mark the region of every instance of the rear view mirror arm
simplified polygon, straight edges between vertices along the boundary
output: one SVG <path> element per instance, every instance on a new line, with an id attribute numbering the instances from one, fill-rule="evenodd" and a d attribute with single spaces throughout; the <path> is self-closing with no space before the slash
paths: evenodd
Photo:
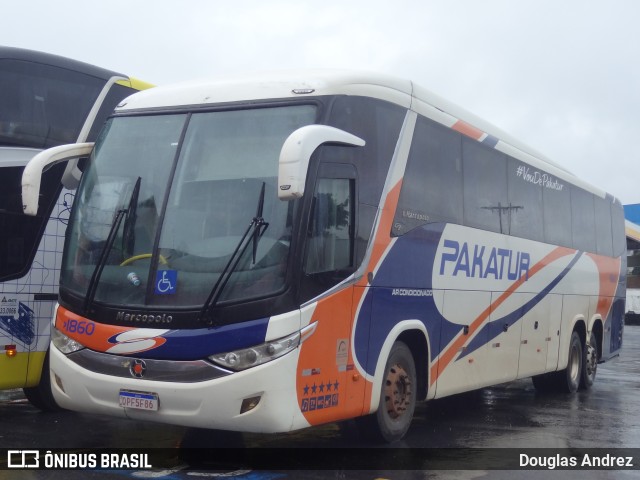
<path id="1" fill-rule="evenodd" d="M 77 158 L 86 157 L 91 153 L 94 143 L 80 143 L 54 147 L 39 153 L 32 158 L 26 166 L 22 178 L 22 193 L 23 213 L 33 216 L 37 215 L 42 175 L 47 168 L 55 164 Z"/>

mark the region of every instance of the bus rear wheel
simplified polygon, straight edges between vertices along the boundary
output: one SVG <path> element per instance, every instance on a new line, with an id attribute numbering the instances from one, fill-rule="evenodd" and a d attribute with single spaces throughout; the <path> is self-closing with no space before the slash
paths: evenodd
<path id="1" fill-rule="evenodd" d="M 376 440 L 391 443 L 399 440 L 405 435 L 409 428 L 415 411 L 417 382 L 415 364 L 412 353 L 405 343 L 398 341 L 393 345 L 386 363 L 380 395 L 380 402 L 376 413 L 362 418 L 358 422 L 365 432 Z"/>
<path id="2" fill-rule="evenodd" d="M 599 357 L 599 353 L 597 339 L 594 333 L 592 332 L 585 348 L 585 352 L 580 383 L 580 388 L 587 390 L 594 384 L 596 374 Z"/>
<path id="3" fill-rule="evenodd" d="M 552 392 L 573 393 L 577 391 L 583 380 L 585 365 L 585 359 L 583 356 L 583 350 L 582 341 L 577 331 L 573 331 L 570 340 L 567 366 L 564 370 L 537 375 L 532 378 L 534 386 L 537 391 L 547 393 Z"/>

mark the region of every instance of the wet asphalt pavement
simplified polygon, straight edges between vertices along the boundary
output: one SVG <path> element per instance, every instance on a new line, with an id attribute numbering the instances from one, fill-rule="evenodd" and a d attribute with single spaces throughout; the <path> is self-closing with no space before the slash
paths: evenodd
<path id="1" fill-rule="evenodd" d="M 0 479 L 86 479 L 160 478 L 166 480 L 201 478 L 233 478 L 238 480 L 305 479 L 335 478 L 339 479 L 524 478 L 615 479 L 640 478 L 640 377 L 640 326 L 626 326 L 623 351 L 619 358 L 599 366 L 595 385 L 590 391 L 569 395 L 537 393 L 528 379 L 418 405 L 412 427 L 403 441 L 389 448 L 375 449 L 359 434 L 353 422 L 328 425 L 282 435 L 263 435 L 224 433 L 65 412 L 50 414 L 41 413 L 25 401 L 19 391 L 0 392 L 0 449 L 69 449 L 74 452 L 106 452 L 108 448 L 154 449 L 155 455 L 178 456 L 163 462 L 162 468 L 151 470 L 128 469 L 0 471 Z M 530 453 L 529 449 L 561 449 L 582 455 L 582 449 L 601 455 L 626 449 L 622 452 L 634 455 L 635 470 L 530 470 L 514 472 L 487 469 L 485 464 L 474 460 L 489 452 L 498 455 Z M 234 447 L 226 457 L 230 458 L 242 452 L 258 452 L 260 469 L 249 470 L 239 462 L 217 470 L 202 459 L 212 451 L 220 452 L 220 447 Z M 283 468 L 282 456 L 292 458 L 292 468 L 310 461 L 315 468 L 295 471 Z M 350 469 L 350 460 L 357 465 L 371 463 L 376 470 Z M 437 460 L 439 456 L 449 459 L 445 462 L 415 461 L 419 455 Z M 554 450 L 534 452 L 555 455 Z M 270 455 L 278 456 L 272 465 L 269 461 Z M 195 445 L 210 450 L 192 450 Z M 8 462 L 0 458 L 0 468 Z M 341 459 L 331 461 L 336 453 Z"/>

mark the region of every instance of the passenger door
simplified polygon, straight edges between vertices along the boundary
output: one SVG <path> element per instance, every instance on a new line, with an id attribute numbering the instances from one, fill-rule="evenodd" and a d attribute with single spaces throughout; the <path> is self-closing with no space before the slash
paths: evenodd
<path id="1" fill-rule="evenodd" d="M 351 285 L 331 291 L 336 285 L 353 273 L 355 267 L 354 254 L 355 210 L 355 168 L 349 165 L 321 164 L 315 185 L 306 234 L 304 255 L 302 261 L 303 276 L 300 285 L 303 301 L 319 297 L 309 322 L 316 323 L 315 331 L 302 345 L 298 369 L 298 397 L 302 413 L 309 422 L 314 425 L 352 416 L 360 413 L 362 409 L 362 395 L 358 392 L 354 394 L 353 388 L 365 383 L 354 384 L 349 377 L 353 368 L 353 353 L 350 345 L 353 320 L 352 310 L 354 289 Z"/>

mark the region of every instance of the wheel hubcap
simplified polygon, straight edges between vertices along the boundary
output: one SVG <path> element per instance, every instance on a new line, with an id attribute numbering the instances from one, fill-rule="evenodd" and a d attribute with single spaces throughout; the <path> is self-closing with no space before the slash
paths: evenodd
<path id="1" fill-rule="evenodd" d="M 412 386 L 410 378 L 405 369 L 400 364 L 395 364 L 389 370 L 385 382 L 384 392 L 385 396 L 386 409 L 389 415 L 392 419 L 396 419 L 403 415 L 410 405 L 412 397 Z"/>

